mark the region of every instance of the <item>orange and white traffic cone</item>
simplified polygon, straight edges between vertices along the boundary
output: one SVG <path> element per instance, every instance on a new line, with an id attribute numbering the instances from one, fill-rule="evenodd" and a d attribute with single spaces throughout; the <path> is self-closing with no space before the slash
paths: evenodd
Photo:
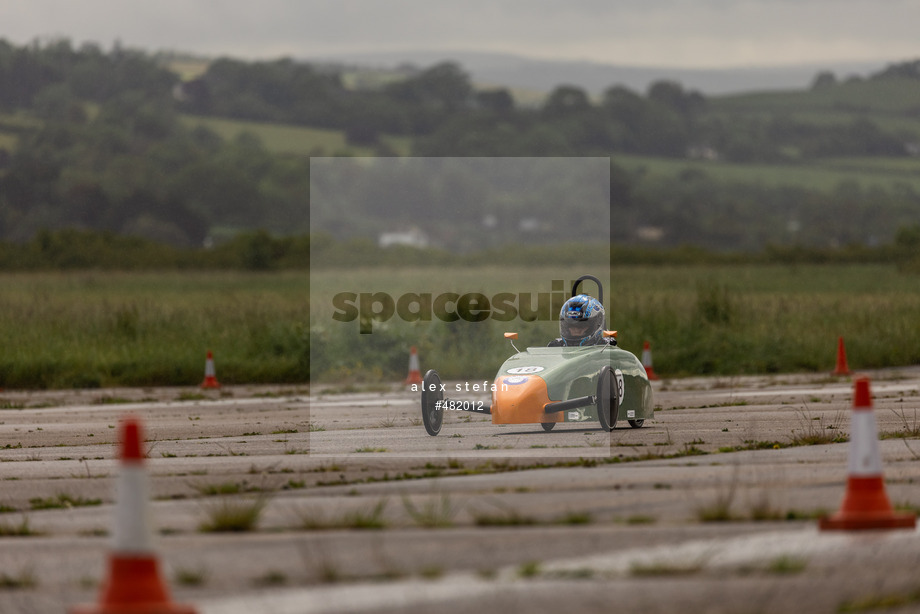
<path id="1" fill-rule="evenodd" d="M 220 384 L 217 380 L 212 351 L 208 350 L 206 358 L 205 371 L 205 378 L 201 385 L 201 389 L 216 389 L 220 388 Z"/>
<path id="2" fill-rule="evenodd" d="M 649 380 L 658 380 L 659 378 L 654 370 L 652 362 L 652 356 L 649 342 L 645 341 L 643 345 L 642 357 L 641 361 L 644 367 Z"/>
<path id="3" fill-rule="evenodd" d="M 405 382 L 406 385 L 418 384 L 422 384 L 423 380 L 420 371 L 420 367 L 417 350 L 416 346 L 412 346 L 410 350 L 409 368 L 409 372 Z"/>
<path id="4" fill-rule="evenodd" d="M 850 371 L 848 367 L 844 341 L 842 336 L 838 338 L 838 345 L 836 366 L 833 374 L 837 376 L 845 376 L 850 375 Z"/>
<path id="5" fill-rule="evenodd" d="M 102 588 L 98 604 L 78 606 L 70 609 L 70 614 L 194 614 L 196 610 L 191 606 L 174 604 L 171 600 L 168 589 L 160 575 L 158 559 L 153 551 L 148 508 L 149 488 L 142 450 L 141 425 L 136 417 L 126 417 L 121 424 L 121 465 L 116 488 L 115 523 L 113 534 L 113 547 L 108 560 L 108 576 Z"/>
<path id="6" fill-rule="evenodd" d="M 887 496 L 883 479 L 877 432 L 868 376 L 855 379 L 851 429 L 852 433 L 849 452 L 847 490 L 840 510 L 834 515 L 820 519 L 819 530 L 854 530 L 912 528 L 916 525 L 916 515 L 895 513 Z"/>

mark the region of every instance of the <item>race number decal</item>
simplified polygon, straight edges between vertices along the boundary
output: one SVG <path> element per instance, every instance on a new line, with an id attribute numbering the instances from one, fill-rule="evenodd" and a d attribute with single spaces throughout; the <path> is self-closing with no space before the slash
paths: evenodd
<path id="1" fill-rule="evenodd" d="M 622 371 L 619 369 L 615 369 L 615 374 L 617 382 L 619 400 L 619 404 L 622 405 L 625 395 L 625 390 L 624 377 Z"/>
<path id="2" fill-rule="evenodd" d="M 522 367 L 518 367 L 510 369 L 506 372 L 509 374 L 518 375 L 538 373 L 544 370 L 544 367 L 540 366 L 526 366 Z"/>

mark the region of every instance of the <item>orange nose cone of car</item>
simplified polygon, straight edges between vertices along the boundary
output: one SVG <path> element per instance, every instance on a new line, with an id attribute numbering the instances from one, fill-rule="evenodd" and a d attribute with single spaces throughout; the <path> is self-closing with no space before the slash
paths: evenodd
<path id="1" fill-rule="evenodd" d="M 535 376 L 502 376 L 496 378 L 491 411 L 493 424 L 528 424 L 546 422 L 562 422 L 562 413 L 544 414 L 544 406 L 552 401 L 548 396 L 546 383 L 542 378 Z"/>

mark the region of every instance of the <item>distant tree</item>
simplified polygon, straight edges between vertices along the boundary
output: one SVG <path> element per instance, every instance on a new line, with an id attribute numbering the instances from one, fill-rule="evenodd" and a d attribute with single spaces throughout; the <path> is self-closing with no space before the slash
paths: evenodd
<path id="1" fill-rule="evenodd" d="M 68 86 L 62 82 L 47 86 L 35 94 L 32 106 L 38 116 L 45 119 L 55 121 L 63 121 L 73 123 L 83 123 L 88 118 L 82 101 L 76 97 Z"/>
<path id="2" fill-rule="evenodd" d="M 620 136 L 617 140 L 618 149 L 624 151 L 636 151 L 637 132 L 645 114 L 647 105 L 646 101 L 638 94 L 623 86 L 613 86 L 605 90 L 601 106 L 605 114 L 620 127 L 619 131 Z"/>
<path id="3" fill-rule="evenodd" d="M 604 91 L 602 105 L 612 111 L 637 111 L 643 104 L 642 96 L 637 93 L 624 86 L 618 85 L 610 87 Z"/>
<path id="4" fill-rule="evenodd" d="M 902 256 L 907 256 L 913 258 L 920 256 L 920 224 L 915 223 L 899 227 L 896 232 L 894 242 L 896 249 L 900 252 Z"/>
<path id="5" fill-rule="evenodd" d="M 308 64 L 296 62 L 286 58 L 269 62 L 250 63 L 228 58 L 221 58 L 213 62 L 197 84 L 182 87 L 182 108 L 197 112 L 204 108 L 219 115 L 266 121 L 287 122 L 333 127 L 345 127 L 341 122 L 336 122 L 338 105 L 345 92 L 337 74 L 320 73 Z"/>
<path id="6" fill-rule="evenodd" d="M 338 114 L 334 123 L 338 123 L 345 127 L 347 138 L 356 144 L 377 144 L 379 134 L 405 134 L 410 131 L 412 124 L 411 109 L 393 100 L 380 92 L 362 92 L 361 94 L 353 93 L 342 100 L 341 104 L 337 105 Z"/>
<path id="7" fill-rule="evenodd" d="M 920 59 L 911 61 L 889 65 L 882 71 L 871 76 L 872 79 L 900 78 L 913 79 L 920 79 Z"/>
<path id="8" fill-rule="evenodd" d="M 35 145 L 31 147 L 24 147 L 14 153 L 8 169 L 0 178 L 0 193 L 6 206 L 23 211 L 40 204 L 49 204 L 56 200 L 55 189 L 64 165 L 58 157 L 43 155 L 41 145 Z"/>
<path id="9" fill-rule="evenodd" d="M 551 118 L 557 118 L 575 115 L 583 113 L 591 108 L 591 104 L 588 95 L 584 89 L 575 86 L 567 85 L 563 85 L 555 88 L 549 95 L 543 105 L 542 110 L 544 116 Z"/>
<path id="10" fill-rule="evenodd" d="M 457 115 L 441 125 L 432 133 L 414 141 L 412 154 L 416 156 L 506 156 L 529 155 L 523 148 L 521 130 L 515 125 L 508 122 L 497 122 L 483 115 Z"/>
<path id="11" fill-rule="evenodd" d="M 652 83 L 649 87 L 647 96 L 650 101 L 654 101 L 682 114 L 687 115 L 701 110 L 705 105 L 705 99 L 699 92 L 691 91 L 685 91 L 680 83 L 665 80 Z"/>
<path id="12" fill-rule="evenodd" d="M 472 99 L 473 89 L 468 75 L 455 62 L 445 62 L 435 65 L 406 80 L 388 85 L 386 91 L 395 99 L 410 104 L 433 108 L 437 110 L 452 111 L 468 107 Z"/>
<path id="13" fill-rule="evenodd" d="M 562 130 L 546 124 L 538 124 L 523 135 L 520 141 L 520 148 L 530 156 L 548 156 L 555 157 L 573 155 L 574 151 L 566 134 Z"/>
<path id="14" fill-rule="evenodd" d="M 105 218 L 111 214 L 112 205 L 107 195 L 99 183 L 90 181 L 81 181 L 73 184 L 65 189 L 63 201 L 67 217 L 78 225 L 88 228 L 105 228 Z"/>
<path id="15" fill-rule="evenodd" d="M 379 131 L 373 123 L 356 119 L 349 123 L 345 130 L 345 136 L 347 144 L 363 146 L 371 146 L 379 143 Z"/>
<path id="16" fill-rule="evenodd" d="M 822 71 L 817 74 L 813 80 L 811 86 L 812 90 L 827 88 L 837 85 L 837 79 L 834 73 L 830 71 Z"/>
<path id="17" fill-rule="evenodd" d="M 206 79 L 202 78 L 197 78 L 182 83 L 179 98 L 184 108 L 191 113 L 200 114 L 208 114 L 212 109 L 212 99 L 210 87 Z"/>
<path id="18" fill-rule="evenodd" d="M 481 109 L 500 114 L 506 114 L 514 111 L 515 105 L 514 100 L 510 92 L 505 88 L 494 89 L 478 91 L 475 96 L 476 103 Z"/>

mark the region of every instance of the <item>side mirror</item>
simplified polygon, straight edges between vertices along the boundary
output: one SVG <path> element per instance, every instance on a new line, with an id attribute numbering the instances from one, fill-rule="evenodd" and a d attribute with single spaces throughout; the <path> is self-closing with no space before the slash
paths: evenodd
<path id="1" fill-rule="evenodd" d="M 618 331 L 612 330 L 606 330 L 602 333 L 604 338 L 617 338 L 618 334 Z"/>
<path id="2" fill-rule="evenodd" d="M 514 332 L 505 332 L 504 334 L 504 338 L 509 339 L 516 340 L 518 337 L 518 333 Z"/>

